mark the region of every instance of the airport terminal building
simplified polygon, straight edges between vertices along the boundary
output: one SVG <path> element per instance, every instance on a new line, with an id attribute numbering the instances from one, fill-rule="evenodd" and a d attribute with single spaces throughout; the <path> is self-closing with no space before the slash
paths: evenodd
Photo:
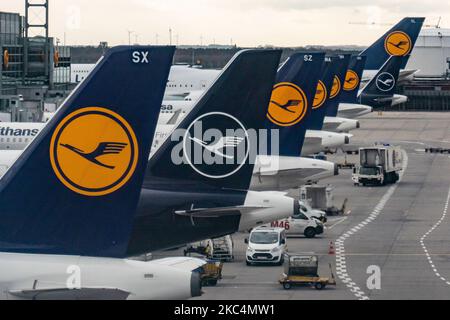
<path id="1" fill-rule="evenodd" d="M 39 120 L 48 102 L 47 107 L 53 102 L 58 102 L 64 95 L 70 80 L 70 49 L 54 46 L 54 39 L 48 36 L 48 22 L 38 27 L 45 31 L 37 36 L 32 37 L 27 34 L 35 26 L 28 17 L 15 13 L 0 12 L 0 50 L 1 54 L 0 73 L 0 121 L 16 121 L 23 122 Z M 26 10 L 33 11 L 34 7 Z"/>
<path id="2" fill-rule="evenodd" d="M 78 46 L 78 47 L 61 46 L 48 35 L 48 18 L 40 27 L 40 36 L 30 37 L 36 32 L 28 32 L 37 26 L 31 21 L 32 12 L 36 7 L 29 7 L 26 0 L 26 16 L 15 13 L 0 12 L 0 50 L 1 54 L 0 73 L 0 121 L 27 122 L 39 121 L 45 111 L 52 112 L 56 110 L 65 97 L 80 79 L 74 79 L 74 69 L 83 70 L 84 64 L 88 70 L 107 49 L 106 41 L 97 47 Z M 433 28 L 422 30 L 408 65 L 407 69 L 418 70 L 414 81 L 399 86 L 398 92 L 409 97 L 409 102 L 389 109 L 396 111 L 450 111 L 450 29 Z M 200 64 L 207 68 L 222 68 L 240 48 L 234 47 L 179 47 L 173 61 L 184 64 Z M 355 54 L 361 51 L 360 48 L 342 48 L 326 47 L 320 49 L 332 54 L 344 52 Z M 319 50 L 316 48 L 283 48 L 283 59 L 296 51 Z M 48 4 L 44 1 L 41 9 L 48 14 Z M 88 74 L 83 74 L 77 76 L 82 79 Z"/>

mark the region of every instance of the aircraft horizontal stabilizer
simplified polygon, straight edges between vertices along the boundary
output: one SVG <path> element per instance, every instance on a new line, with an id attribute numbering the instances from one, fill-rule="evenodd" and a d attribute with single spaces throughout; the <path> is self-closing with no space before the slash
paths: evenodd
<path id="1" fill-rule="evenodd" d="M 186 211 L 176 211 L 175 214 L 180 216 L 184 216 L 194 218 L 218 218 L 228 216 L 234 216 L 240 214 L 244 214 L 256 210 L 267 209 L 270 207 L 256 206 L 252 207 L 246 206 L 237 206 L 235 207 L 212 208 L 200 209 L 194 209 Z"/>
<path id="2" fill-rule="evenodd" d="M 55 299 L 62 300 L 125 300 L 129 297 L 130 293 L 116 288 L 93 288 L 71 289 L 64 287 L 60 288 L 48 289 L 17 290 L 11 291 L 8 293 L 19 298 L 33 300 L 53 300 Z"/>
<path id="3" fill-rule="evenodd" d="M 327 131 L 336 132 L 340 126 L 341 124 L 342 123 L 334 122 L 329 122 L 325 124 L 324 125 L 323 130 Z"/>
<path id="4" fill-rule="evenodd" d="M 305 144 L 314 145 L 321 145 L 322 143 L 322 138 L 316 137 L 311 137 L 313 136 L 309 137 L 307 136 L 305 140 Z"/>
<path id="5" fill-rule="evenodd" d="M 173 257 L 175 258 L 170 258 L 160 259 L 152 261 L 152 263 L 155 263 L 164 266 L 166 266 L 178 269 L 184 271 L 194 271 L 206 265 L 206 261 L 201 259 L 196 258 L 178 257 Z"/>
<path id="6" fill-rule="evenodd" d="M 385 98 L 379 98 L 373 99 L 377 102 L 383 103 L 384 102 L 391 102 L 393 99 L 393 97 L 387 97 Z"/>

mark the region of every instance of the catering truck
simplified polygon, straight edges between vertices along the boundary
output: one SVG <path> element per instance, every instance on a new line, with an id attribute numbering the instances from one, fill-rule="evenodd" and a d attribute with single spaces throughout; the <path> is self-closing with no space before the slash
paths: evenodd
<path id="1" fill-rule="evenodd" d="M 377 185 L 381 186 L 389 184 L 394 184 L 398 182 L 400 178 L 400 173 L 403 169 L 403 150 L 398 147 L 387 145 L 377 146 L 366 148 L 362 148 L 359 150 L 360 156 L 360 163 L 354 168 L 353 177 L 353 181 L 355 185 L 361 185 L 365 186 L 370 185 Z"/>

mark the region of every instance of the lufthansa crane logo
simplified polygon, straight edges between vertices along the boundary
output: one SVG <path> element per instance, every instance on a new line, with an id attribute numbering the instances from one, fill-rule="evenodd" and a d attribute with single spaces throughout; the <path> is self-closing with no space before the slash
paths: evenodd
<path id="1" fill-rule="evenodd" d="M 330 95 L 330 99 L 332 99 L 336 97 L 340 93 L 342 86 L 340 79 L 336 76 L 335 75 L 333 82 L 332 89 Z"/>
<path id="2" fill-rule="evenodd" d="M 104 108 L 94 107 L 89 107 L 76 111 L 69 115 L 59 124 L 52 137 L 50 148 L 50 159 L 53 170 L 60 181 L 69 189 L 79 194 L 87 196 L 104 196 L 112 193 L 122 188 L 131 178 L 135 172 L 139 156 L 138 143 L 134 131 L 125 119 L 116 113 Z"/>
<path id="3" fill-rule="evenodd" d="M 275 124 L 282 127 L 289 127 L 297 124 L 304 119 L 307 113 L 308 104 L 306 96 L 302 89 L 291 83 L 279 83 L 274 87 L 269 107 L 267 116 L 270 121 Z"/>
<path id="4" fill-rule="evenodd" d="M 401 31 L 395 31 L 387 36 L 385 42 L 385 48 L 387 53 L 392 56 L 406 56 L 411 52 L 412 48 L 412 42 L 410 36 L 405 33 Z"/>
<path id="5" fill-rule="evenodd" d="M 378 89 L 384 92 L 387 92 L 393 90 L 396 84 L 396 82 L 395 78 L 392 74 L 385 72 L 379 75 L 376 80 L 376 85 Z"/>
<path id="6" fill-rule="evenodd" d="M 358 76 L 356 72 L 352 70 L 348 70 L 346 76 L 345 82 L 343 87 L 345 91 L 351 91 L 355 90 L 358 86 L 360 82 L 359 76 Z"/>
<path id="7" fill-rule="evenodd" d="M 184 134 L 183 141 L 183 154 L 188 164 L 199 174 L 210 179 L 223 179 L 231 176 L 238 172 L 248 161 L 250 154 L 250 138 L 245 126 L 238 119 L 231 115 L 220 112 L 213 112 L 203 115 L 193 121 Z"/>
<path id="8" fill-rule="evenodd" d="M 316 94 L 314 99 L 313 108 L 314 110 L 319 108 L 323 106 L 326 101 L 328 93 L 327 94 L 327 90 L 323 82 L 321 81 L 319 81 L 317 88 Z"/>

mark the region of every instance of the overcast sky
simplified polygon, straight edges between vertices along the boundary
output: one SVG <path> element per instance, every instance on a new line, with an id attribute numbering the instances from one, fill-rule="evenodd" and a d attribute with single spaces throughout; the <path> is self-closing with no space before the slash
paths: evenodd
<path id="1" fill-rule="evenodd" d="M 186 44 L 228 44 L 232 42 L 240 46 L 274 45 L 279 46 L 326 45 L 369 45 L 390 27 L 384 25 L 377 27 L 365 25 L 353 25 L 349 23 L 394 23 L 406 16 L 426 16 L 428 24 L 435 24 L 442 15 L 442 27 L 450 27 L 450 0 L 248 0 L 50 0 L 50 33 L 63 41 L 65 33 L 67 44 L 87 44 L 96 45 L 101 41 L 106 41 L 112 44 L 128 44 L 128 30 L 133 31 L 131 39 L 142 44 L 155 44 L 157 37 L 159 44 L 167 44 L 169 40 L 169 28 L 173 29 L 173 43 Z M 24 13 L 24 0 L 2 0 L 0 11 Z"/>

